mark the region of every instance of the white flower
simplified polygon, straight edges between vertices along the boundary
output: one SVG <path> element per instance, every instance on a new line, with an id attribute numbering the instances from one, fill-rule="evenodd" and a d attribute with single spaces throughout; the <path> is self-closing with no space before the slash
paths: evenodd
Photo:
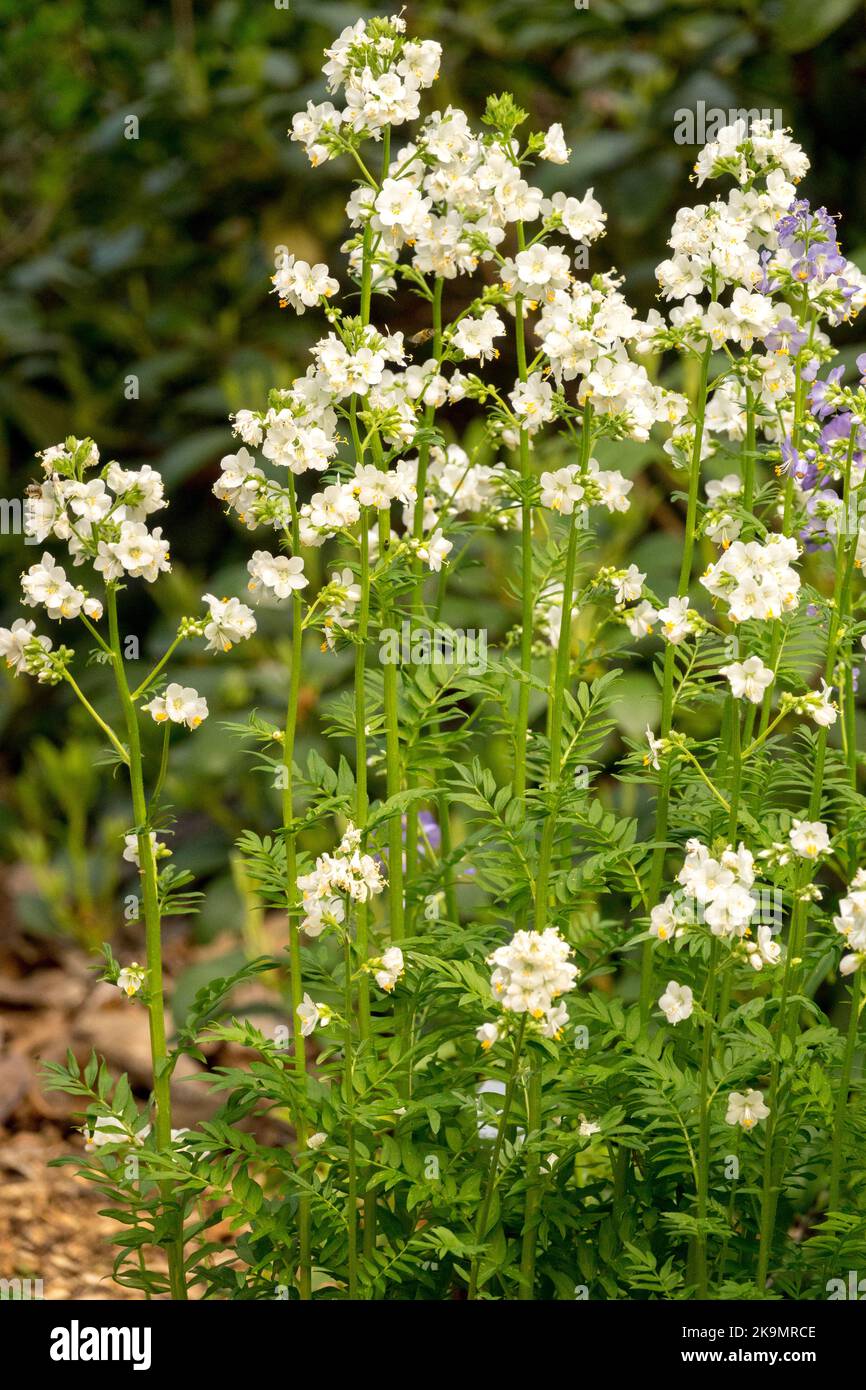
<path id="1" fill-rule="evenodd" d="M 673 645 L 679 644 L 693 629 L 693 612 L 689 607 L 688 597 L 673 597 L 668 600 L 667 605 L 658 612 L 658 617 L 662 624 L 664 634 L 667 640 Z"/>
<path id="2" fill-rule="evenodd" d="M 296 1011 L 301 1024 L 301 1032 L 304 1037 L 310 1036 L 317 1026 L 327 1027 L 332 1018 L 332 1011 L 326 1005 L 314 1002 L 309 994 L 305 992 L 302 1003 L 297 1007 Z"/>
<path id="3" fill-rule="evenodd" d="M 495 1044 L 499 1036 L 499 1029 L 495 1024 L 487 1023 L 480 1026 L 476 1031 L 475 1035 L 483 1050 L 487 1051 Z"/>
<path id="4" fill-rule="evenodd" d="M 755 704 L 760 704 L 766 689 L 772 684 L 774 677 L 773 672 L 756 656 L 751 656 L 741 663 L 735 662 L 719 668 L 721 674 L 728 679 L 734 698 L 741 699 L 745 698 Z"/>
<path id="5" fill-rule="evenodd" d="M 108 1115 L 95 1118 L 93 1130 L 85 1130 L 85 1149 L 88 1153 L 108 1144 L 130 1144 L 143 1145 L 150 1126 L 134 1134 L 118 1116 Z"/>
<path id="6" fill-rule="evenodd" d="M 543 472 L 541 476 L 541 504 L 564 515 L 572 515 L 576 504 L 580 502 L 584 495 L 584 488 L 580 480 L 580 470 L 578 465 L 572 465 L 552 472 Z"/>
<path id="7" fill-rule="evenodd" d="M 693 1012 L 693 994 L 690 987 L 681 985 L 674 981 L 669 981 L 666 989 L 659 999 L 659 1005 L 668 1022 L 674 1025 L 689 1018 Z"/>
<path id="8" fill-rule="evenodd" d="M 756 1090 L 751 1090 L 744 1094 L 734 1091 L 729 1096 L 726 1117 L 726 1123 L 730 1125 L 739 1125 L 745 1130 L 750 1130 L 758 1123 L 767 1118 L 770 1112 L 763 1099 L 763 1092 Z"/>
<path id="9" fill-rule="evenodd" d="M 620 605 L 640 599 L 646 574 L 638 570 L 637 565 L 631 564 L 626 570 L 616 572 L 611 578 L 616 603 Z"/>
<path id="10" fill-rule="evenodd" d="M 862 869 L 855 877 L 846 895 L 839 902 L 839 914 L 832 919 L 837 930 L 845 939 L 847 944 L 856 951 L 866 951 L 866 885 L 863 881 Z"/>
<path id="11" fill-rule="evenodd" d="M 802 703 L 805 710 L 819 727 L 830 727 L 836 722 L 838 710 L 832 699 L 833 688 L 822 678 L 820 692 L 814 692 L 803 698 Z"/>
<path id="12" fill-rule="evenodd" d="M 414 238 L 424 230 L 432 200 L 424 197 L 413 185 L 411 179 L 401 179 L 385 178 L 374 204 L 380 227 L 397 232 L 399 240 Z"/>
<path id="13" fill-rule="evenodd" d="M 821 822 L 810 822 L 794 819 L 789 834 L 789 840 L 792 848 L 797 855 L 809 860 L 815 860 L 828 851 L 830 842 L 827 827 Z"/>
<path id="14" fill-rule="evenodd" d="M 599 238 L 604 232 L 607 215 L 593 195 L 591 187 L 581 200 L 557 191 L 551 199 L 542 201 L 541 208 L 544 217 L 556 216 L 560 220 L 565 231 L 576 242 L 589 243 Z"/>
<path id="15" fill-rule="evenodd" d="M 660 771 L 659 754 L 665 751 L 665 740 L 660 738 L 656 738 L 652 731 L 651 726 L 647 725 L 645 733 L 649 747 L 649 751 L 644 757 L 644 765 L 651 766 L 655 771 Z"/>
<path id="16" fill-rule="evenodd" d="M 649 601 L 644 600 L 634 608 L 623 613 L 623 620 L 634 638 L 640 638 L 651 634 L 655 623 L 659 616 L 658 612 Z"/>
<path id="17" fill-rule="evenodd" d="M 431 571 L 439 572 L 445 559 L 453 548 L 453 543 L 445 538 L 441 530 L 437 528 L 425 542 L 417 547 L 417 552 L 420 558 L 426 560 Z"/>
<path id="18" fill-rule="evenodd" d="M 571 152 L 565 142 L 563 129 L 561 123 L 554 123 L 549 128 L 545 136 L 544 143 L 540 151 L 540 158 L 555 164 L 563 165 L 568 162 Z"/>
<path id="19" fill-rule="evenodd" d="M 154 697 L 149 703 L 143 706 L 157 723 L 171 722 L 185 725 L 192 730 L 198 727 L 208 715 L 207 701 L 193 687 L 183 687 L 177 683 L 169 683 L 163 696 Z"/>
<path id="20" fill-rule="evenodd" d="M 319 1149 L 325 1142 L 327 1138 L 326 1132 L 319 1131 L 309 1136 L 306 1143 L 307 1149 L 315 1150 Z"/>
<path id="21" fill-rule="evenodd" d="M 129 998 L 140 991 L 146 979 L 146 969 L 133 961 L 129 966 L 122 968 L 119 973 L 116 982 L 117 988 Z"/>
<path id="22" fill-rule="evenodd" d="M 125 834 L 124 839 L 125 848 L 123 854 L 123 859 L 141 869 L 139 851 L 139 836 L 132 832 Z M 170 857 L 172 852 L 167 846 L 158 842 L 156 831 L 150 831 L 149 836 L 153 854 L 155 859 Z"/>
<path id="23" fill-rule="evenodd" d="M 675 903 L 673 896 L 669 894 L 663 902 L 654 906 L 650 914 L 651 924 L 649 930 L 651 935 L 663 942 L 669 940 L 677 934 L 677 920 L 674 909 Z"/>
<path id="24" fill-rule="evenodd" d="M 306 905 L 306 914 L 301 923 L 301 928 L 309 938 L 318 937 L 328 926 L 340 926 L 345 921 L 345 905 L 340 897 L 332 897 L 321 899 L 313 897 Z"/>
<path id="25" fill-rule="evenodd" d="M 509 397 L 515 414 L 531 432 L 554 418 L 553 389 L 540 372 L 533 372 L 525 382 L 517 382 Z"/>
<path id="26" fill-rule="evenodd" d="M 53 557 L 46 552 L 39 563 L 32 566 L 21 578 L 24 601 L 29 606 L 44 605 L 48 616 L 55 620 L 76 617 L 81 610 L 85 596 L 82 590 L 75 588 L 67 581 L 64 569 L 54 563 Z"/>
<path id="27" fill-rule="evenodd" d="M 453 334 L 453 340 L 456 347 L 468 358 L 476 358 L 484 361 L 496 355 L 496 350 L 493 345 L 496 338 L 504 335 L 506 330 L 495 310 L 489 308 L 478 318 L 467 317 L 461 320 Z"/>
<path id="28" fill-rule="evenodd" d="M 30 642 L 34 640 L 35 624 L 32 620 L 26 620 L 19 618 L 14 621 L 11 628 L 0 628 L 0 656 L 4 657 L 8 666 L 17 674 L 26 668 L 25 651 Z"/>
<path id="29" fill-rule="evenodd" d="M 405 972 L 405 966 L 402 952 L 399 947 L 390 947 L 377 963 L 380 967 L 375 973 L 376 982 L 384 991 L 390 993 Z"/>
<path id="30" fill-rule="evenodd" d="M 579 1120 L 578 1133 L 580 1137 L 589 1138 L 596 1134 L 601 1132 L 601 1126 L 595 1122 L 588 1119 L 581 1113 Z"/>

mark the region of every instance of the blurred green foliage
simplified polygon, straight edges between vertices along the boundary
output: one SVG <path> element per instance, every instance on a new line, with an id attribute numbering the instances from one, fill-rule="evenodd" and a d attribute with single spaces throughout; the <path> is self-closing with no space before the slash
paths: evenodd
<path id="1" fill-rule="evenodd" d="M 350 169 L 337 161 L 311 174 L 302 151 L 285 138 L 293 111 L 324 95 L 321 50 L 343 26 L 385 7 L 323 0 L 178 0 L 148 8 L 128 0 L 62 0 L 50 6 L 0 0 L 5 37 L 0 70 L 0 258 L 0 495 L 19 498 L 33 471 L 33 453 L 70 433 L 96 437 L 103 454 L 133 466 L 148 461 L 163 471 L 173 504 L 165 524 L 175 544 L 175 570 L 155 612 L 147 596 L 128 594 L 124 627 L 141 638 L 142 656 L 161 653 L 179 613 L 194 610 L 205 578 L 217 592 L 239 592 L 251 543 L 227 523 L 210 491 L 220 456 L 231 448 L 226 415 L 241 406 L 263 406 L 268 388 L 296 376 L 319 321 L 279 313 L 268 283 L 277 244 L 342 271 L 339 249 Z M 861 0 L 591 0 L 585 9 L 568 0 L 422 0 L 405 9 L 409 27 L 444 44 L 443 72 L 433 96 L 479 114 L 489 91 L 511 89 L 540 126 L 561 120 L 574 155 L 568 168 L 540 170 L 541 180 L 580 194 L 591 184 L 610 216 L 599 262 L 624 268 L 631 299 L 648 309 L 673 211 L 695 195 L 687 181 L 696 148 L 675 143 L 676 113 L 686 108 L 780 108 L 813 159 L 808 196 L 844 213 L 844 246 L 861 264 L 866 238 L 866 182 L 861 178 L 866 37 Z M 61 763 L 50 743 L 69 723 L 58 711 L 63 693 L 5 680 L 0 688 L 6 804 L 0 831 L 7 858 L 24 857 L 37 871 L 45 911 L 24 911 L 26 922 L 68 931 L 76 913 L 83 937 L 109 931 L 117 868 L 117 829 L 127 818 L 122 786 L 94 789 L 90 733 L 78 710 L 67 712 L 76 736 Z M 277 805 L 260 781 L 240 771 L 241 756 L 214 719 L 177 754 L 170 786 L 179 816 L 177 859 L 211 879 L 202 928 L 211 935 L 242 915 L 225 850 L 243 824 L 269 828 Z M 278 615 L 268 615 L 240 665 L 173 667 L 175 678 L 193 680 L 223 715 L 254 705 L 277 712 L 283 699 L 279 644 L 285 638 Z M 678 556 L 656 513 L 663 495 L 649 475 L 639 479 L 631 533 L 616 536 L 661 589 Z M 458 596 L 474 622 L 500 632 L 508 559 L 492 538 L 482 573 L 469 571 Z M 311 706 L 350 678 L 348 662 L 310 651 L 303 672 Z M 15 536 L 2 536 L 3 621 L 17 615 L 17 574 L 38 556 Z M 620 725 L 633 736 L 652 715 L 655 686 L 636 670 Z M 87 693 L 110 704 L 107 673 L 96 664 L 85 673 Z M 86 844 L 97 852 L 89 871 L 80 864 Z M 638 450 L 624 466 L 631 473 L 641 466 Z M 76 813 L 68 830 L 71 779 Z"/>

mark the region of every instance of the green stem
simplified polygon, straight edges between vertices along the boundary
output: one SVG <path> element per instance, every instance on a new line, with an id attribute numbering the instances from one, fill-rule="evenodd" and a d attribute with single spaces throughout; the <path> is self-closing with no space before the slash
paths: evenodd
<path id="1" fill-rule="evenodd" d="M 513 789 L 515 797 L 523 799 L 526 789 L 526 774 L 530 678 L 532 666 L 533 602 L 532 569 L 532 508 L 529 496 L 529 485 L 531 474 L 528 431 L 522 427 L 519 432 L 519 468 L 521 487 L 521 562 L 520 566 L 521 606 L 520 679 L 515 727 L 515 747 Z M 525 339 L 524 298 L 519 295 L 515 299 L 515 322 L 516 350 L 519 380 L 524 383 L 528 378 Z M 518 242 L 522 249 L 525 241 L 522 222 L 517 222 Z M 563 624 L 567 622 L 567 614 L 563 613 Z"/>
<path id="2" fill-rule="evenodd" d="M 169 1063 L 166 1040 L 161 931 L 157 870 L 150 834 L 148 805 L 145 790 L 138 714 L 132 698 L 126 676 L 118 626 L 116 588 L 108 584 L 106 596 L 115 681 L 125 720 L 129 747 L 128 769 L 139 856 L 145 927 L 149 1028 L 155 1112 L 154 1133 L 158 1149 L 167 1151 L 171 1145 L 171 1107 Z M 183 1206 L 178 1202 L 175 1220 L 175 1230 L 167 1250 L 171 1294 L 176 1301 L 187 1298 L 184 1265 Z M 170 1183 L 161 1183 L 160 1188 L 165 1203 L 170 1206 L 174 1201 Z"/>
<path id="3" fill-rule="evenodd" d="M 492 1200 L 496 1185 L 500 1155 L 512 1105 L 518 1077 L 519 1067 L 527 1017 L 523 1013 L 515 1038 L 512 1060 L 501 1111 L 491 1154 L 484 1194 L 475 1229 L 475 1244 L 480 1247 L 486 1234 Z M 481 1254 L 480 1250 L 472 1260 L 467 1297 L 470 1301 L 476 1299 Z"/>
<path id="4" fill-rule="evenodd" d="M 345 1010 L 344 1075 L 345 1099 L 347 1109 L 346 1122 L 346 1134 L 348 1175 L 346 1199 L 348 1290 L 348 1297 L 353 1300 L 357 1299 L 357 1207 L 358 1189 L 354 1115 L 354 1053 L 352 1032 L 353 1002 L 351 941 L 348 931 L 345 938 Z"/>
<path id="5" fill-rule="evenodd" d="M 129 755 L 110 726 L 106 723 L 87 699 L 67 669 L 63 671 L 64 678 L 71 687 L 79 700 L 95 722 L 107 736 L 124 764 L 129 765 Z"/>
<path id="6" fill-rule="evenodd" d="M 718 955 L 718 938 L 712 937 L 706 987 L 706 1017 L 703 1034 L 699 1086 L 699 1135 L 698 1158 L 697 1218 L 702 1224 L 707 1218 L 709 1175 L 709 1138 L 710 1120 L 709 1075 L 713 1039 L 716 975 Z M 700 1231 L 696 1239 L 697 1296 L 700 1300 L 708 1297 L 708 1269 L 706 1232 Z"/>
<path id="7" fill-rule="evenodd" d="M 685 597 L 689 591 L 695 542 L 695 529 L 708 384 L 708 375 L 712 348 L 709 341 L 701 358 L 701 368 L 695 415 L 695 432 L 691 459 L 686 521 L 677 596 Z M 664 876 L 665 844 L 667 837 L 673 759 L 665 760 L 660 776 L 656 807 L 654 838 L 656 847 L 653 852 L 648 899 L 652 905 L 658 901 Z M 673 645 L 668 643 L 665 650 L 663 676 L 660 738 L 667 738 L 671 730 L 673 714 L 673 691 L 675 668 L 675 655 Z M 643 945 L 641 967 L 640 1014 L 643 1027 L 647 1026 L 653 997 L 653 942 L 648 940 Z"/>
<path id="8" fill-rule="evenodd" d="M 425 435 L 419 446 L 412 533 L 415 540 L 420 542 L 424 533 L 424 507 L 430 451 L 430 443 L 427 433 L 432 427 L 435 419 L 435 406 L 429 404 L 425 411 L 423 423 Z M 414 803 L 407 808 L 405 846 L 406 867 L 405 880 L 405 932 L 412 935 L 414 906 L 409 900 L 409 889 L 417 874 L 418 846 L 418 806 Z M 442 302 L 444 279 L 437 276 L 434 282 L 432 301 L 432 320 L 433 324 L 432 357 L 439 364 L 442 350 Z M 423 563 L 416 556 L 411 564 L 416 576 L 411 598 L 411 611 L 415 616 L 424 612 L 424 582 Z M 408 786 L 417 785 L 414 775 L 408 779 Z"/>
<path id="9" fill-rule="evenodd" d="M 298 1010 L 303 998 L 303 985 L 300 940 L 299 905 L 297 899 L 297 848 L 294 828 L 294 759 L 302 663 L 303 625 L 302 601 L 299 591 L 292 593 L 292 642 L 291 665 L 283 744 L 281 809 L 285 847 L 286 878 L 285 882 L 290 976 L 290 993 L 293 1024 L 294 1062 L 300 1097 L 294 1115 L 297 1144 L 301 1150 L 306 1147 L 308 1133 L 305 1109 L 307 1090 L 307 1069 L 306 1050 Z M 311 1216 L 309 1195 L 301 1194 L 298 1203 L 299 1270 L 298 1275 L 299 1296 L 304 1301 L 310 1300 L 312 1289 Z M 300 553 L 299 516 L 293 475 L 289 472 L 289 490 L 292 524 L 292 551 L 296 556 Z"/>
<path id="10" fill-rule="evenodd" d="M 541 1204 L 541 1171 L 537 1160 L 533 1163 L 532 1181 L 527 1191 L 524 1212 L 523 1233 L 520 1268 L 519 1297 L 522 1302 L 532 1300 L 534 1292 L 537 1236 L 537 1229 Z M 537 1140 L 542 1128 L 542 1096 L 543 1088 L 542 1065 L 543 1060 L 541 1052 L 535 1049 L 530 1052 L 530 1066 L 528 1090 L 526 1150 Z"/>
<path id="11" fill-rule="evenodd" d="M 860 1013 L 862 1004 L 862 968 L 854 972 L 851 982 L 850 1009 L 845 1049 L 835 1104 L 828 1209 L 833 1211 L 838 1209 L 844 1151 L 845 1124 L 854 1058 L 857 1043 Z"/>

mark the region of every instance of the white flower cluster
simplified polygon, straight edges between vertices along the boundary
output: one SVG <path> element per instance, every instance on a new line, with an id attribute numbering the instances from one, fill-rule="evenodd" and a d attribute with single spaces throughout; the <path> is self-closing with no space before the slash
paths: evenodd
<path id="1" fill-rule="evenodd" d="M 772 534 L 766 541 L 734 542 L 715 563 L 710 565 L 701 577 L 701 582 L 708 592 L 727 603 L 727 616 L 732 623 L 740 623 L 751 620 L 772 620 L 796 608 L 799 600 L 800 576 L 791 564 L 800 555 L 799 546 L 794 538 Z"/>
<path id="2" fill-rule="evenodd" d="M 595 276 L 590 284 L 575 281 L 566 288 L 552 288 L 546 295 L 536 332 L 558 382 L 567 382 L 582 376 L 577 398 L 580 405 L 590 402 L 597 413 L 619 417 L 624 435 L 636 440 L 646 440 L 654 422 L 677 423 L 686 414 L 687 404 L 683 396 L 651 383 L 645 368 L 629 359 L 627 343 L 644 346 L 647 328 L 638 320 L 618 289 L 619 282 L 611 275 Z"/>
<path id="3" fill-rule="evenodd" d="M 573 989 L 579 972 L 577 967 L 570 962 L 571 948 L 553 927 L 541 931 L 519 930 L 508 944 L 495 950 L 487 961 L 495 967 L 491 977 L 491 989 L 505 1011 L 528 1015 L 540 1023 L 543 1036 L 554 1038 L 559 1036 L 568 1018 L 566 1006 L 554 1003 L 559 997 Z"/>
<path id="4" fill-rule="evenodd" d="M 565 515 L 586 511 L 591 505 L 600 504 L 611 512 L 626 512 L 629 507 L 629 494 L 633 486 L 633 481 L 625 478 L 619 470 L 601 470 L 597 460 L 589 459 L 585 473 L 581 471 L 580 465 L 573 464 L 554 471 L 541 473 L 541 505 Z"/>
<path id="5" fill-rule="evenodd" d="M 344 30 L 326 53 L 328 61 L 323 68 L 332 95 L 344 89 L 346 106 L 338 110 L 331 102 L 309 103 L 305 111 L 294 116 L 290 136 L 304 146 L 313 167 L 337 155 L 343 147 L 339 134 L 380 136 L 384 126 L 396 126 L 418 118 L 420 90 L 430 87 L 438 75 L 442 47 L 435 41 L 410 41 L 405 38 L 405 21 L 399 16 L 358 21 Z"/>
<path id="6" fill-rule="evenodd" d="M 866 275 L 841 256 L 825 229 L 800 235 L 791 226 L 799 217 L 829 224 L 822 208 L 814 215 L 796 201 L 796 182 L 808 170 L 809 160 L 787 131 L 774 129 L 766 120 L 739 120 L 724 129 L 702 150 L 695 167 L 698 185 L 710 177 L 732 176 L 737 182 L 725 197 L 678 211 L 669 242 L 673 254 L 656 268 L 662 296 L 674 303 L 667 326 L 656 310 L 647 317 L 647 347 L 687 346 L 699 352 L 708 346 L 718 350 L 738 347 L 748 355 L 746 372 L 736 365 L 719 375 L 706 409 L 700 455 L 711 453 L 713 432 L 741 441 L 745 434 L 747 384 L 757 408 L 757 426 L 767 439 L 778 441 L 790 430 L 796 377 L 793 360 L 799 348 L 804 297 L 811 315 L 835 324 L 856 315 L 866 305 Z M 694 427 L 686 420 L 664 446 L 677 464 L 686 464 L 694 446 Z M 724 543 L 737 535 L 723 518 L 714 537 Z M 827 336 L 815 323 L 809 340 L 814 348 L 827 345 Z M 823 258 L 817 240 L 828 240 Z"/>
<path id="7" fill-rule="evenodd" d="M 247 588 L 253 593 L 262 588 L 268 595 L 277 600 L 285 599 L 306 586 L 308 582 L 303 572 L 303 561 L 301 557 L 291 557 L 284 555 L 275 556 L 269 552 L 256 550 L 246 566 L 251 577 Z"/>
<path id="8" fill-rule="evenodd" d="M 161 527 L 149 530 L 145 519 L 166 506 L 161 476 L 147 464 L 137 470 L 126 470 L 113 461 L 102 469 L 99 476 L 85 482 L 85 473 L 99 466 L 99 452 L 92 440 L 70 439 L 41 453 L 46 479 L 31 495 L 24 515 L 27 535 L 42 543 L 51 536 L 65 543 L 76 566 L 90 561 L 107 582 L 127 576 L 154 582 L 160 572 L 170 570 L 168 542 L 162 538 Z M 54 579 L 40 574 L 38 565 L 31 569 L 30 590 L 54 592 Z M 42 566 L 50 569 L 50 557 L 43 557 Z M 28 597 L 29 602 L 42 602 L 41 597 Z M 70 616 L 59 612 L 51 616 Z"/>
<path id="9" fill-rule="evenodd" d="M 235 597 L 219 599 L 207 593 L 203 598 L 209 609 L 209 620 L 204 624 L 203 632 L 208 644 L 208 650 L 228 652 L 234 644 L 250 638 L 256 631 L 256 621 L 251 609 Z"/>
<path id="10" fill-rule="evenodd" d="M 0 656 L 4 657 L 8 666 L 15 675 L 25 672 L 35 676 L 41 681 L 50 680 L 52 676 L 52 668 L 48 656 L 52 649 L 52 641 L 47 637 L 35 634 L 35 622 L 20 618 L 15 620 L 10 628 L 0 628 Z"/>
<path id="11" fill-rule="evenodd" d="M 155 722 L 162 723 L 168 722 L 185 725 L 192 730 L 198 727 L 208 716 L 207 700 L 191 687 L 184 687 L 177 683 L 169 683 L 163 695 L 155 697 L 142 707 L 151 714 Z"/>
<path id="12" fill-rule="evenodd" d="M 853 974 L 866 960 L 866 870 L 860 869 L 856 873 L 847 893 L 840 901 L 838 914 L 833 919 L 836 929 L 842 936 L 850 950 L 842 957 L 839 968 L 843 975 Z"/>
<path id="13" fill-rule="evenodd" d="M 712 857 L 708 848 L 694 837 L 686 842 L 686 857 L 677 878 L 683 892 L 669 895 L 652 909 L 650 932 L 660 940 L 665 941 L 680 933 L 685 925 L 704 920 L 714 935 L 720 937 L 743 937 L 748 932 L 757 904 L 752 890 L 755 878 L 754 858 L 741 842 L 736 850 L 728 845 L 718 859 Z"/>
<path id="14" fill-rule="evenodd" d="M 346 899 L 356 902 L 366 902 L 383 891 L 385 884 L 379 863 L 376 859 L 360 851 L 361 833 L 350 822 L 334 854 L 325 854 L 317 857 L 314 870 L 298 878 L 297 885 L 306 913 L 301 925 L 307 936 L 316 937 L 328 926 L 338 926 L 346 920 Z"/>
<path id="15" fill-rule="evenodd" d="M 55 620 L 76 618 L 83 612 L 87 616 L 98 620 L 102 613 L 102 606 L 97 599 L 88 598 L 83 588 L 74 586 L 67 580 L 65 570 L 55 563 L 51 555 L 46 551 L 39 562 L 33 565 L 21 577 L 24 604 L 31 607 L 44 606 L 48 617 Z"/>
<path id="16" fill-rule="evenodd" d="M 303 260 L 296 259 L 291 253 L 281 257 L 278 269 L 272 280 L 274 291 L 279 297 L 281 307 L 290 307 L 301 316 L 306 310 L 335 295 L 339 288 L 338 282 L 330 276 L 326 265 L 319 263 L 312 265 Z"/>
<path id="17" fill-rule="evenodd" d="M 384 952 L 382 957 L 373 959 L 369 964 L 373 968 L 375 981 L 384 992 L 391 993 L 405 972 L 405 964 L 402 950 L 398 947 L 391 947 Z"/>

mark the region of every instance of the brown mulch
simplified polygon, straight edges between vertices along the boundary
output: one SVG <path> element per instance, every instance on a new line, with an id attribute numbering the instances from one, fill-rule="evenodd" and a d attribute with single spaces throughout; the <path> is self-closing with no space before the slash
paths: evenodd
<path id="1" fill-rule="evenodd" d="M 71 1166 L 48 1168 L 51 1159 L 84 1151 L 79 1127 L 81 1100 L 45 1089 L 39 1068 L 45 1061 L 63 1061 L 69 1047 L 82 1065 L 93 1051 L 104 1057 L 114 1074 L 125 1072 L 143 1105 L 151 1082 L 147 1011 L 124 999 L 115 988 L 95 979 L 92 956 L 70 943 L 28 939 L 0 916 L 0 1279 L 42 1280 L 41 1296 L 48 1300 L 138 1300 L 144 1295 L 117 1285 L 111 1277 L 116 1250 L 110 1239 L 116 1223 L 98 1214 L 105 1201 Z M 213 1113 L 219 1100 L 196 1076 L 202 1065 L 181 1057 L 172 1085 L 174 1127 L 192 1127 Z M 169 980 L 191 962 L 222 954 L 230 943 L 222 941 L 200 949 L 177 937 L 166 949 Z M 237 992 L 233 1009 L 240 1016 L 267 998 L 267 987 L 254 984 Z M 213 1050 L 211 1062 L 242 1064 L 247 1056 L 241 1049 L 221 1045 Z M 285 1143 L 288 1136 L 284 1125 L 263 1116 L 263 1138 L 270 1143 Z M 229 1252 L 233 1235 L 228 1226 L 211 1234 L 224 1236 Z M 276 951 L 283 924 L 270 922 Z"/>
<path id="2" fill-rule="evenodd" d="M 2 1277 L 41 1280 L 39 1295 L 47 1300 L 128 1300 L 142 1297 L 137 1291 L 121 1288 L 112 1279 L 114 1251 L 109 1239 L 116 1223 L 98 1214 L 102 1201 L 71 1168 L 47 1168 L 48 1161 L 70 1151 L 70 1144 L 58 1126 L 48 1123 L 37 1132 L 1 1133 L 0 1138 L 0 1270 Z"/>

